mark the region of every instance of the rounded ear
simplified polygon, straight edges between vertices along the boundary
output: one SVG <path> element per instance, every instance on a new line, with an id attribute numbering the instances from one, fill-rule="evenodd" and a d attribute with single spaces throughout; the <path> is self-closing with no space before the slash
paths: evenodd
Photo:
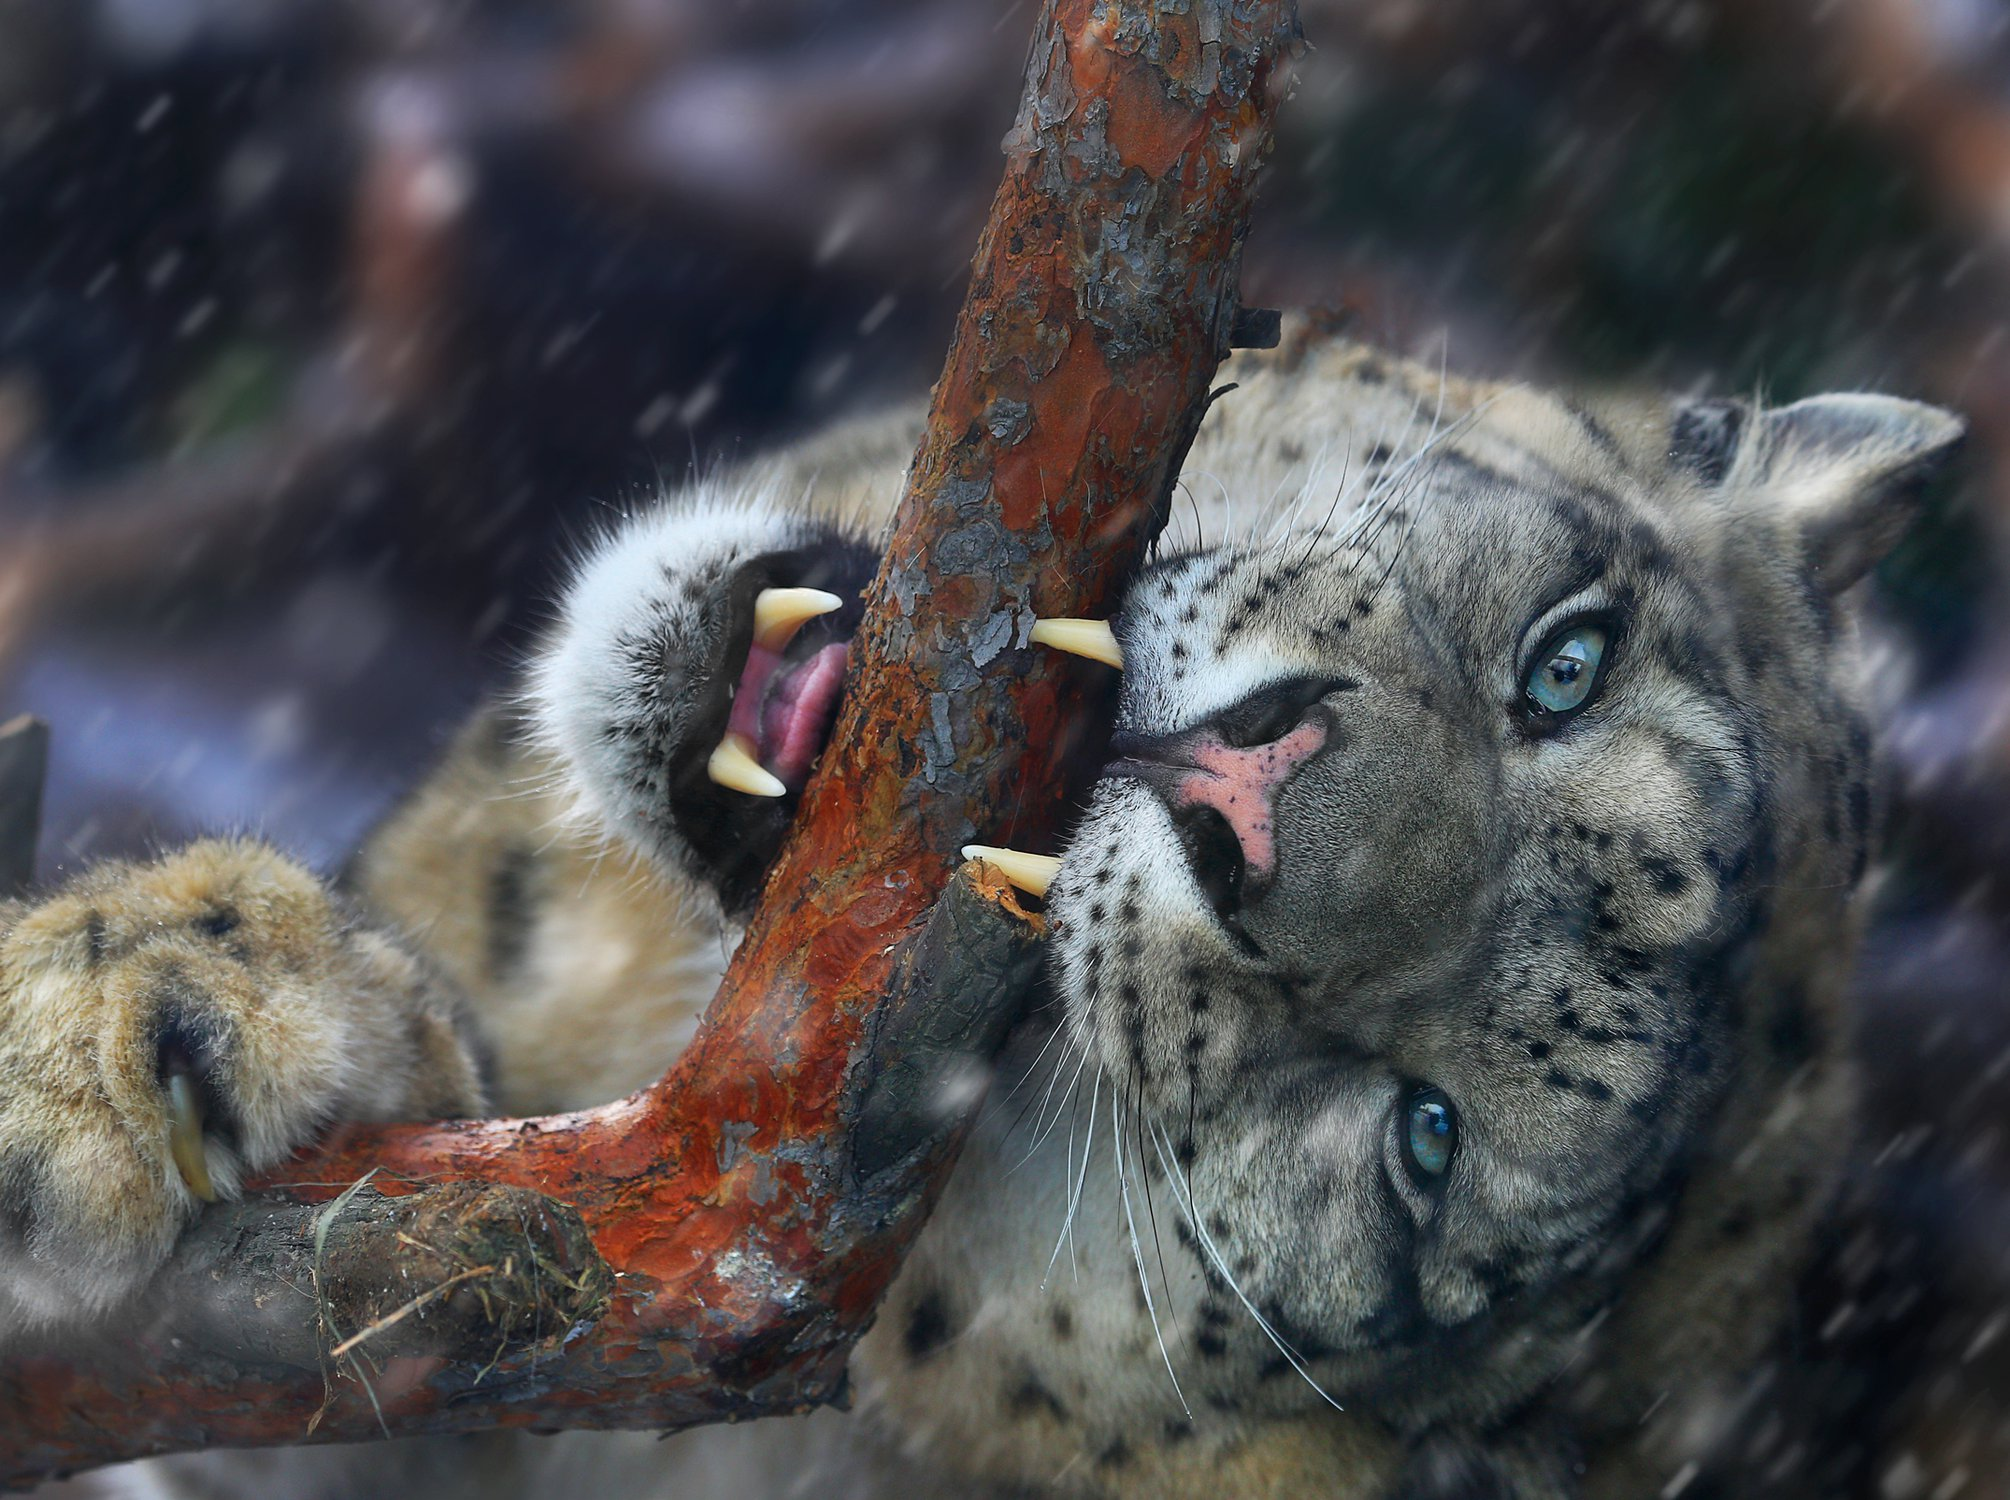
<path id="1" fill-rule="evenodd" d="M 1677 408 L 1670 426 L 1670 459 L 1707 485 L 1745 492 L 1750 503 L 1772 508 L 1802 540 L 1813 576 L 1832 593 L 1848 588 L 1885 556 L 1916 519 L 1926 484 L 1946 467 L 1966 435 L 1965 423 L 1954 414 L 1933 406 L 1883 395 L 1846 393 L 1813 397 L 1773 411 L 1757 411 L 1733 402 L 1703 401 Z"/>

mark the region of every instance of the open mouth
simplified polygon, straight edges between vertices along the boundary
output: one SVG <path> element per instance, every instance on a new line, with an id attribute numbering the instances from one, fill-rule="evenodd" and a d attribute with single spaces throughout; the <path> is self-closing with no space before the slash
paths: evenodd
<path id="1" fill-rule="evenodd" d="M 849 649 L 843 641 L 826 644 L 798 661 L 788 662 L 780 652 L 755 642 L 751 646 L 735 691 L 726 729 L 755 747 L 760 764 L 792 789 L 800 788 L 824 742 L 841 688 Z"/>

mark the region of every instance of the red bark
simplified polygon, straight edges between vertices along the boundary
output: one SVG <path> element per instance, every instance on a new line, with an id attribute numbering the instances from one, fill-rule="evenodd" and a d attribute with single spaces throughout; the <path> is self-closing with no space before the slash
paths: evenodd
<path id="1" fill-rule="evenodd" d="M 1011 956 L 968 891 L 922 931 L 966 840 L 1050 847 L 1091 670 L 1024 647 L 1037 615 L 1102 615 L 1156 531 L 1235 314 L 1240 243 L 1297 24 L 1291 4 L 1197 0 L 1183 15 L 1141 4 L 1051 0 L 1036 28 L 1024 99 L 931 417 L 854 652 L 846 706 L 755 919 L 693 1044 L 658 1085 L 602 1109 L 565 1117 L 348 1131 L 264 1186 L 308 1203 L 376 1169 L 375 1184 L 472 1180 L 523 1187 L 573 1206 L 616 1279 L 604 1313 L 568 1342 L 513 1354 L 477 1385 L 486 1356 L 406 1368 L 379 1416 L 360 1383 L 311 1371 L 218 1362 L 160 1342 L 13 1363 L 0 1371 L 0 1476 L 22 1477 L 172 1449 L 300 1441 L 317 1411 L 316 1440 L 513 1426 L 658 1428 L 799 1408 L 837 1395 L 846 1363 L 953 1159 L 956 1130 L 911 1129 L 885 1104 L 886 1056 L 902 1050 L 898 1016 L 969 1004 L 965 983 L 996 991 L 971 1008 L 967 1034 L 992 1035 L 1009 1002 Z M 945 992 L 930 981 L 988 943 L 998 951 Z M 917 1001 L 888 1017 L 888 994 Z"/>

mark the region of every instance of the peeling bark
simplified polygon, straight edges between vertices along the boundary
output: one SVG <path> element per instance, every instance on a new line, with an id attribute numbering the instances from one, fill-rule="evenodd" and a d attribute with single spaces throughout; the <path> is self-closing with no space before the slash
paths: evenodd
<path id="1" fill-rule="evenodd" d="M 173 1449 L 305 1441 L 421 1433 L 513 1426 L 666 1428 L 801 1409 L 838 1396 L 849 1349 L 866 1327 L 949 1169 L 972 1105 L 936 1108 L 942 1074 L 989 1054 L 1014 1015 L 1037 964 L 1037 932 L 997 883 L 954 869 L 967 840 L 1050 848 L 1095 669 L 1026 647 L 1037 616 L 1103 614 L 1163 523 L 1172 481 L 1206 405 L 1209 382 L 1237 327 L 1236 281 L 1249 204 L 1298 28 L 1291 4 L 1263 0 L 1049 1 L 1035 31 L 1024 98 L 933 410 L 854 649 L 845 707 L 756 916 L 695 1041 L 658 1085 L 602 1109 L 549 1119 L 349 1130 L 270 1180 L 238 1216 L 322 1201 L 368 1173 L 388 1194 L 402 1181 L 493 1183 L 572 1206 L 614 1279 L 604 1312 L 559 1347 L 430 1357 L 374 1403 L 360 1381 L 267 1363 L 219 1364 L 163 1337 L 181 1313 L 116 1347 L 0 1366 L 0 1477 L 21 1478 Z M 169 1275 L 189 1274 L 188 1245 Z"/>

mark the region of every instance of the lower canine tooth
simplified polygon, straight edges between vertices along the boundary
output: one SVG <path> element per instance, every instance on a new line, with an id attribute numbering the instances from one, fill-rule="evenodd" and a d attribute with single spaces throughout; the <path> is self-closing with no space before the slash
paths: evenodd
<path id="1" fill-rule="evenodd" d="M 1034 895 L 1044 897 L 1062 862 L 1059 858 L 991 846 L 969 845 L 961 849 L 964 859 L 978 859 L 993 866 L 1013 885 Z"/>
<path id="2" fill-rule="evenodd" d="M 1068 618 L 1054 618 L 1038 620 L 1028 636 L 1032 642 L 1093 659 L 1121 669 L 1123 665 L 1121 648 L 1109 623 L 1103 620 Z"/>
<path id="3" fill-rule="evenodd" d="M 218 1196 L 208 1170 L 203 1133 L 203 1117 L 199 1089 L 187 1073 L 170 1073 L 167 1083 L 170 1105 L 170 1153 L 176 1167 L 188 1189 L 204 1202 L 215 1202 Z"/>
<path id="4" fill-rule="evenodd" d="M 811 588 L 771 588 L 759 591 L 754 602 L 754 638 L 756 643 L 770 650 L 780 650 L 808 620 L 839 609 L 844 601 L 837 595 Z"/>
<path id="5" fill-rule="evenodd" d="M 708 778 L 721 786 L 750 795 L 764 797 L 781 797 L 787 789 L 784 783 L 760 764 L 755 753 L 755 747 L 741 734 L 729 731 L 710 755 L 707 767 Z"/>

